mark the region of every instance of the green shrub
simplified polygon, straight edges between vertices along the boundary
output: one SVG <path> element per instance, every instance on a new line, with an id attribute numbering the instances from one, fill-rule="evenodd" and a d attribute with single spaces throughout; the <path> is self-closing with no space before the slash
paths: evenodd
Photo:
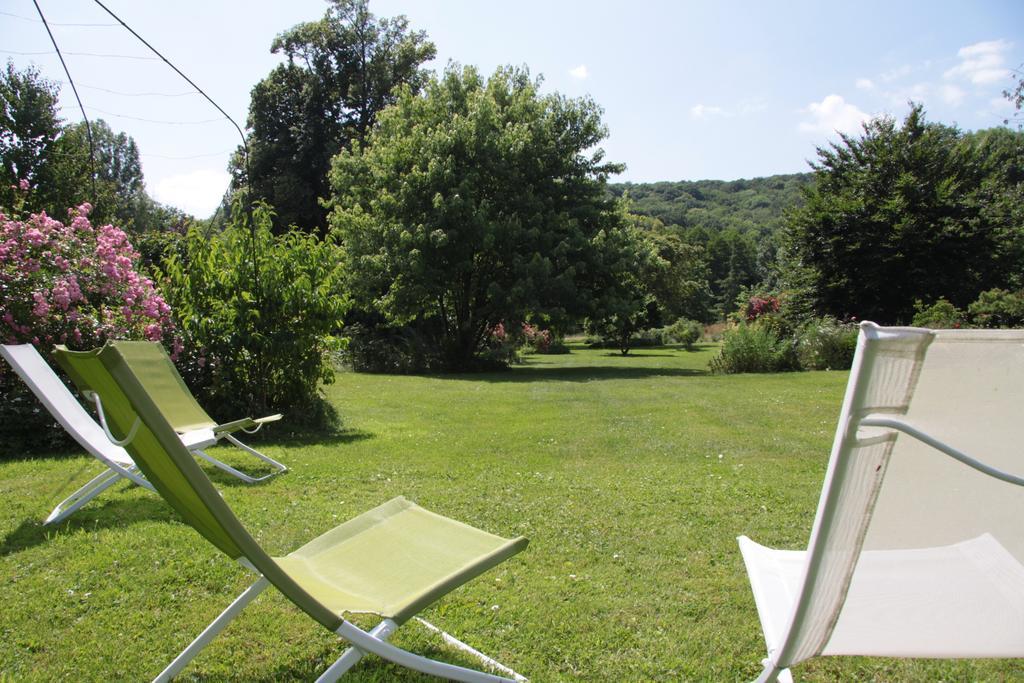
<path id="1" fill-rule="evenodd" d="M 912 320 L 912 326 L 938 329 L 947 329 L 963 327 L 966 321 L 965 313 L 943 297 L 929 306 L 925 306 L 921 300 L 915 300 L 915 314 Z"/>
<path id="2" fill-rule="evenodd" d="M 746 373 L 775 372 L 793 369 L 797 366 L 792 341 L 787 338 L 781 338 L 769 327 L 756 324 L 741 323 L 725 332 L 721 352 L 710 364 L 710 370 L 715 373 Z"/>
<path id="3" fill-rule="evenodd" d="M 683 318 L 681 318 L 665 329 L 664 333 L 667 341 L 669 340 L 675 343 L 680 344 L 689 350 L 700 340 L 704 332 L 704 327 L 701 323 Z"/>
<path id="4" fill-rule="evenodd" d="M 833 370 L 850 369 L 858 336 L 858 326 L 851 323 L 842 323 L 833 318 L 824 317 L 807 324 L 801 329 L 797 338 L 796 351 L 800 368 L 804 370 Z"/>
<path id="5" fill-rule="evenodd" d="M 175 255 L 167 261 L 166 294 L 185 343 L 185 353 L 178 366 L 186 380 L 219 420 L 247 414 L 285 413 L 290 423 L 324 427 L 333 419 L 327 404 L 318 393 L 319 382 L 330 383 L 335 375 L 327 354 L 341 350 L 344 342 L 336 336 L 348 303 L 340 288 L 340 253 L 334 243 L 295 231 L 276 238 L 271 232 L 271 211 L 264 205 L 258 205 L 249 217 L 242 206 L 233 211 L 233 221 L 221 234 L 210 237 L 191 229 L 185 239 L 185 259 Z"/>
<path id="6" fill-rule="evenodd" d="M 986 328 L 1003 328 L 1024 327 L 1024 291 L 1014 292 L 996 288 L 981 293 L 978 299 L 967 308 L 974 325 Z"/>

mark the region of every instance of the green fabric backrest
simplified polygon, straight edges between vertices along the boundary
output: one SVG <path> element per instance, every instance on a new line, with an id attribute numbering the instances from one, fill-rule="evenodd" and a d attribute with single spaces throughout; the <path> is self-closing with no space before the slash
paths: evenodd
<path id="1" fill-rule="evenodd" d="M 186 448 L 127 360 L 135 346 L 136 342 L 109 342 L 103 348 L 85 352 L 74 352 L 58 345 L 55 358 L 82 391 L 94 391 L 99 395 L 108 426 L 115 437 L 125 438 L 138 418 L 140 424 L 134 437 L 125 447 L 139 468 L 160 494 L 187 522 L 216 547 L 233 559 L 245 558 L 289 599 L 328 629 L 334 630 L 342 623 L 342 619 L 315 600 L 282 571 L 247 532 Z"/>
<path id="2" fill-rule="evenodd" d="M 177 432 L 184 432 L 199 429 L 216 427 L 217 423 L 208 415 L 198 403 L 186 385 L 164 349 L 159 343 L 144 341 L 118 341 L 117 346 L 124 360 L 132 370 L 165 418 Z"/>

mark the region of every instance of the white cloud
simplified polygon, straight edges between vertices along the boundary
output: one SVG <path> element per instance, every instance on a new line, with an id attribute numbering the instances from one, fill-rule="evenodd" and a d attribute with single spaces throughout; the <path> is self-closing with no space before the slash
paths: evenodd
<path id="1" fill-rule="evenodd" d="M 859 78 L 856 82 L 856 88 L 863 90 L 871 90 L 875 88 L 874 82 L 870 79 L 866 78 Z"/>
<path id="2" fill-rule="evenodd" d="M 967 80 L 976 85 L 986 85 L 1006 79 L 1010 73 L 1004 65 L 1004 57 L 1013 44 L 1001 39 L 981 42 L 961 48 L 958 52 L 961 63 L 943 73 L 946 79 L 962 79 Z"/>
<path id="3" fill-rule="evenodd" d="M 698 104 L 691 107 L 690 112 L 691 118 L 698 119 L 702 119 L 727 115 L 722 107 Z"/>
<path id="4" fill-rule="evenodd" d="M 859 131 L 862 123 L 872 118 L 854 105 L 846 102 L 842 96 L 835 94 L 830 94 L 819 103 L 811 103 L 802 111 L 811 116 L 811 120 L 800 122 L 799 127 L 800 131 L 830 134 L 837 131 L 843 133 L 855 133 Z"/>
<path id="5" fill-rule="evenodd" d="M 583 80 L 588 78 L 589 74 L 588 70 L 585 64 L 581 64 L 569 70 L 569 75 L 574 78 L 578 79 Z"/>
<path id="6" fill-rule="evenodd" d="M 948 104 L 955 106 L 960 105 L 964 100 L 967 93 L 962 89 L 955 85 L 947 84 L 940 87 L 940 93 L 943 100 Z"/>
<path id="7" fill-rule="evenodd" d="M 153 196 L 159 201 L 183 210 L 201 219 L 213 214 L 227 189 L 231 176 L 225 171 L 209 169 L 200 169 L 184 174 L 170 176 L 157 180 L 153 188 Z"/>

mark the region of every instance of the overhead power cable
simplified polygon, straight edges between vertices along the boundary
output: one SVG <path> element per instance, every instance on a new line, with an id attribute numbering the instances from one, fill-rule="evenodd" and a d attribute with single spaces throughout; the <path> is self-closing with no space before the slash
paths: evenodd
<path id="1" fill-rule="evenodd" d="M 51 27 L 52 26 L 85 27 L 116 27 L 118 24 L 108 23 L 68 23 L 50 22 Z M 4 11 L 0 11 L 0 15 L 7 16 L 34 23 L 41 23 L 39 20 Z"/>
<path id="2" fill-rule="evenodd" d="M 86 127 L 87 136 L 89 144 L 90 176 L 91 185 L 94 201 L 98 201 L 96 188 L 95 151 L 90 122 L 87 115 L 72 78 L 52 32 L 39 5 L 37 0 L 33 0 L 35 7 L 56 51 L 80 108 Z"/>
<path id="3" fill-rule="evenodd" d="M 120 96 L 131 97 L 166 97 L 171 98 L 195 95 L 200 94 L 194 90 L 177 93 L 143 92 L 125 92 L 113 90 L 97 86 L 83 84 L 79 84 L 79 87 L 87 89 L 99 91 Z"/>
<path id="4" fill-rule="evenodd" d="M 248 156 L 248 150 L 246 138 L 242 130 L 230 115 L 222 108 L 196 84 L 154 47 L 116 15 L 99 0 L 93 0 L 98 5 L 148 48 L 194 88 L 200 94 L 216 108 L 236 129 L 242 141 L 242 145 L 247 158 Z"/>
<path id="5" fill-rule="evenodd" d="M 156 58 L 147 56 L 112 54 L 81 52 L 73 52 L 69 51 L 64 53 L 70 56 L 78 56 L 108 58 L 137 60 L 148 61 L 156 61 Z M 0 50 L 1 53 L 22 56 L 38 56 L 51 55 L 56 53 L 49 51 L 40 51 L 30 52 L 6 50 Z"/>

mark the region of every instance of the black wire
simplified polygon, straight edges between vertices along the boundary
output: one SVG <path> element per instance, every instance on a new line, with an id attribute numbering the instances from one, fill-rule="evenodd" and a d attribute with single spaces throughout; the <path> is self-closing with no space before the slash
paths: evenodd
<path id="1" fill-rule="evenodd" d="M 229 120 L 236 129 L 242 140 L 243 149 L 248 159 L 248 150 L 246 138 L 242 130 L 226 111 L 223 109 L 188 77 L 134 30 L 108 8 L 99 0 L 93 0 L 98 5 L 155 54 L 202 95 L 206 99 L 221 113 Z"/>
<path id="2" fill-rule="evenodd" d="M 96 188 L 95 151 L 91 128 L 91 125 L 68 68 L 37 0 L 33 0 L 35 7 L 57 53 L 80 108 L 86 127 L 87 136 L 89 144 L 90 176 L 92 192 L 94 203 L 99 201 Z"/>

